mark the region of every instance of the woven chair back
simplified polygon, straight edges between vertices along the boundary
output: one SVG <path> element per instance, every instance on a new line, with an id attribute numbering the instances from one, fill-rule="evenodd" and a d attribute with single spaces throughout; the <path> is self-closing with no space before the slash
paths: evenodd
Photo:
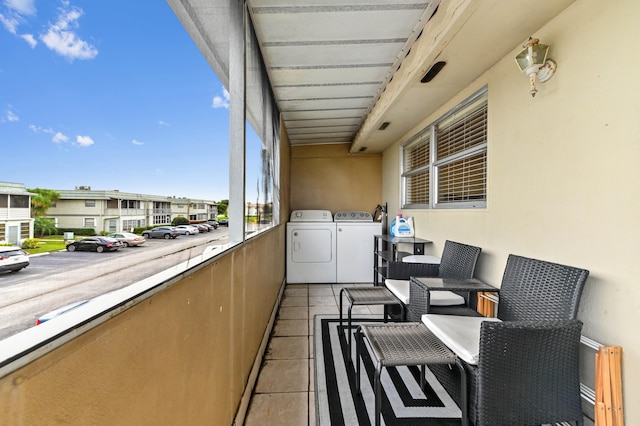
<path id="1" fill-rule="evenodd" d="M 587 270 L 559 264 L 523 257 L 511 254 L 508 258 L 500 290 L 500 299 L 498 305 L 498 318 L 504 321 L 532 321 L 571 320 L 576 318 L 579 304 L 583 288 L 589 274 Z"/>
<path id="2" fill-rule="evenodd" d="M 444 278 L 456 278 L 465 279 L 474 277 L 476 265 L 481 251 L 480 247 L 473 246 L 452 241 L 446 240 L 441 259 L 439 275 Z"/>

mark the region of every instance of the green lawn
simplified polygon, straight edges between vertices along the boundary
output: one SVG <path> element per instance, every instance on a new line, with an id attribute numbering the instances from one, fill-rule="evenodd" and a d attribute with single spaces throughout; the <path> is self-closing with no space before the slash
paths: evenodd
<path id="1" fill-rule="evenodd" d="M 61 250 L 66 248 L 66 245 L 63 239 L 52 238 L 46 237 L 46 239 L 40 239 L 40 244 L 38 248 L 34 249 L 26 249 L 24 250 L 30 254 L 36 254 L 41 253 Z"/>

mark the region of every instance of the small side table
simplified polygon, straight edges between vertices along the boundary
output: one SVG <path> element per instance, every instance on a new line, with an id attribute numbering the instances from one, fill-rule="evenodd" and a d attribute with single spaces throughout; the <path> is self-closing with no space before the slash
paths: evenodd
<path id="1" fill-rule="evenodd" d="M 469 279 L 453 278 L 425 277 L 415 277 L 411 276 L 411 282 L 427 289 L 426 296 L 426 308 L 423 312 L 430 313 L 448 313 L 445 311 L 449 310 L 457 315 L 464 315 L 462 316 L 472 315 L 479 316 L 476 310 L 470 308 L 466 309 L 470 313 L 459 312 L 457 307 L 436 307 L 433 310 L 430 304 L 430 293 L 434 291 L 442 291 L 465 292 L 469 293 L 486 292 L 499 293 L 500 289 L 491 285 L 474 278 Z M 472 300 L 468 296 L 467 300 Z"/>
<path id="2" fill-rule="evenodd" d="M 457 356 L 443 343 L 422 323 L 400 323 L 398 324 L 360 325 L 356 332 L 356 392 L 360 394 L 360 358 L 364 343 L 363 338 L 367 339 L 371 346 L 376 363 L 376 370 L 374 375 L 375 415 L 375 425 L 380 426 L 381 410 L 381 390 L 380 375 L 383 367 L 398 366 L 421 366 L 420 385 L 424 391 L 425 381 L 425 366 L 437 364 L 451 365 L 455 364 L 461 372 L 461 421 L 463 426 L 468 426 L 466 371 Z"/>
<path id="3" fill-rule="evenodd" d="M 343 319 L 343 292 L 349 302 L 348 313 L 348 324 L 347 328 L 349 357 L 351 354 L 351 349 L 352 309 L 354 305 L 384 305 L 384 322 L 386 322 L 388 317 L 387 309 L 387 305 L 399 305 L 401 310 L 401 318 L 404 318 L 404 304 L 396 297 L 385 286 L 379 286 L 375 287 L 356 288 L 345 287 L 340 290 L 340 302 L 339 307 L 340 317 L 340 328 L 342 331 Z"/>

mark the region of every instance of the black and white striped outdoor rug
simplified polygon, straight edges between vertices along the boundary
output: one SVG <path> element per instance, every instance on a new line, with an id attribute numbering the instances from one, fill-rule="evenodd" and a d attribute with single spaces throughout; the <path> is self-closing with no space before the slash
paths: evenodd
<path id="1" fill-rule="evenodd" d="M 375 366 L 367 349 L 363 355 L 361 370 L 363 376 L 361 380 L 362 394 L 357 394 L 355 390 L 355 369 L 351 360 L 355 360 L 355 336 L 352 341 L 352 353 L 350 358 L 347 354 L 346 319 L 341 330 L 338 315 L 316 315 L 314 321 L 314 349 L 315 371 L 316 420 L 319 426 L 362 425 L 374 425 L 374 397 L 372 384 Z M 400 367 L 383 369 L 381 380 L 383 390 L 382 401 L 382 425 L 398 425 L 447 426 L 460 424 L 460 410 L 430 371 L 426 371 L 428 385 L 424 393 L 419 387 L 419 367 Z M 354 325 L 367 322 L 380 322 L 381 319 L 359 316 L 352 321 Z"/>

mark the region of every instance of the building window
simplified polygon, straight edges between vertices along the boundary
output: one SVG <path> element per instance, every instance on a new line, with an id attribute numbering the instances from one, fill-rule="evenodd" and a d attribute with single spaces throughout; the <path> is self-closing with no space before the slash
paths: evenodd
<path id="1" fill-rule="evenodd" d="M 95 218 L 84 218 L 84 228 L 94 228 L 95 226 Z"/>
<path id="2" fill-rule="evenodd" d="M 487 88 L 483 89 L 468 99 L 437 121 L 426 128 L 402 145 L 402 207 L 406 209 L 417 208 L 471 208 L 486 207 L 487 145 L 487 115 L 488 97 Z"/>
<path id="3" fill-rule="evenodd" d="M 29 208 L 29 196 L 19 195 L 10 195 L 10 207 L 15 208 Z"/>
<path id="4" fill-rule="evenodd" d="M 30 226 L 29 222 L 24 222 L 20 223 L 20 237 L 21 239 L 25 239 L 30 238 Z"/>
<path id="5" fill-rule="evenodd" d="M 95 200 L 85 200 L 85 207 L 95 207 L 96 203 L 95 204 Z"/>

